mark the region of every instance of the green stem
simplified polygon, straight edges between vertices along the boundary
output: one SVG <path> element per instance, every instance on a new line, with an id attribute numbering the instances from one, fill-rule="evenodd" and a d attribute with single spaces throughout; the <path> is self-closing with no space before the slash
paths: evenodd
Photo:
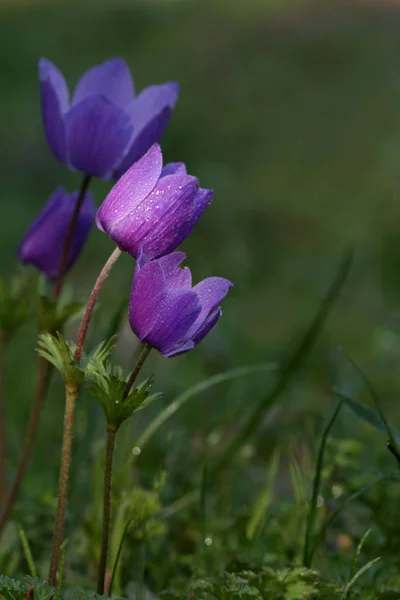
<path id="1" fill-rule="evenodd" d="M 7 496 L 4 502 L 0 516 L 0 535 L 9 518 L 30 458 L 39 423 L 41 410 L 50 378 L 50 364 L 43 358 L 39 358 L 39 366 L 37 384 L 28 425 L 20 458 L 15 476 Z"/>
<path id="2" fill-rule="evenodd" d="M 66 395 L 62 449 L 60 470 L 58 496 L 54 530 L 53 545 L 48 580 L 49 586 L 55 586 L 56 582 L 61 550 L 61 546 L 63 539 L 65 515 L 67 502 L 68 483 L 70 470 L 73 422 L 77 396 L 79 391 L 77 386 L 69 386 L 67 383 L 65 387 Z"/>
<path id="3" fill-rule="evenodd" d="M 122 250 L 118 247 L 116 247 L 105 264 L 98 277 L 95 283 L 89 298 L 80 326 L 78 333 L 75 356 L 76 361 L 79 365 L 91 317 L 99 294 L 105 280 L 106 279 L 115 263 L 122 254 Z"/>
<path id="4" fill-rule="evenodd" d="M 82 205 L 91 180 L 91 176 L 85 175 L 82 181 L 72 217 L 64 240 L 59 264 L 58 273 L 54 289 L 54 299 L 58 299 L 61 293 L 65 275 L 67 268 L 72 243 L 75 231 L 77 226 Z"/>
<path id="5" fill-rule="evenodd" d="M 118 428 L 114 425 L 109 423 L 107 427 L 107 438 L 105 463 L 104 486 L 103 522 L 103 528 L 101 549 L 100 560 L 98 569 L 97 592 L 101 596 L 104 592 L 106 571 L 108 551 L 110 527 L 111 504 L 112 471 L 116 432 Z"/>
<path id="6" fill-rule="evenodd" d="M 140 354 L 136 364 L 130 376 L 126 385 L 122 399 L 123 402 L 128 395 L 133 385 L 149 354 L 152 348 L 149 344 L 145 344 Z"/>

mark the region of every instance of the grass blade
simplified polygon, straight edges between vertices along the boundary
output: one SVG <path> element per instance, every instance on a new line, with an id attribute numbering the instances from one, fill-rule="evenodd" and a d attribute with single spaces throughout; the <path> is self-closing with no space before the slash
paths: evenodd
<path id="1" fill-rule="evenodd" d="M 349 274 L 353 260 L 353 251 L 351 250 L 345 253 L 341 260 L 334 280 L 322 301 L 316 314 L 305 333 L 291 355 L 288 361 L 282 366 L 280 374 L 272 390 L 268 392 L 255 409 L 247 422 L 239 433 L 227 447 L 220 458 L 214 466 L 215 471 L 222 469 L 230 462 L 236 453 L 258 428 L 266 411 L 272 406 L 286 389 L 294 376 L 299 370 L 304 360 L 319 334 L 336 302 Z"/>
<path id="2" fill-rule="evenodd" d="M 56 585 L 56 590 L 54 598 L 56 600 L 61 600 L 61 590 L 64 577 L 65 562 L 67 545 L 68 545 L 68 539 L 65 539 L 61 546 L 60 563 L 58 573 L 58 577 Z"/>
<path id="3" fill-rule="evenodd" d="M 25 533 L 21 525 L 18 524 L 18 531 L 19 535 L 24 556 L 30 573 L 33 578 L 37 578 L 37 570 L 35 565 L 30 547 Z"/>
<path id="4" fill-rule="evenodd" d="M 246 536 L 248 540 L 253 540 L 256 536 L 257 532 L 261 529 L 267 511 L 272 501 L 272 496 L 278 470 L 280 458 L 279 450 L 276 449 L 273 454 L 268 467 L 268 471 L 265 485 L 263 487 L 260 494 L 255 503 L 246 528 Z"/>
<path id="5" fill-rule="evenodd" d="M 310 542 L 314 534 L 316 516 L 317 502 L 320 489 L 321 477 L 323 466 L 325 449 L 328 436 L 344 403 L 344 399 L 340 400 L 335 409 L 323 432 L 318 453 L 312 494 L 306 525 L 304 546 L 303 563 L 305 567 L 310 568 L 312 562 L 313 554 L 310 550 Z"/>
<path id="6" fill-rule="evenodd" d="M 371 382 L 367 376 L 358 364 L 349 356 L 341 349 L 341 353 L 344 355 L 347 360 L 357 372 L 363 381 L 365 386 L 368 390 L 376 410 L 384 427 L 387 436 L 394 448 L 396 449 L 396 444 L 392 429 L 389 424 L 385 416 L 381 407 L 381 402 L 379 396 Z"/>
<path id="7" fill-rule="evenodd" d="M 147 427 L 138 439 L 135 447 L 132 452 L 133 456 L 133 460 L 139 455 L 148 441 L 169 418 L 173 415 L 188 401 L 195 396 L 217 385 L 229 380 L 254 374 L 260 372 L 271 371 L 275 369 L 276 365 L 272 363 L 263 363 L 263 364 L 241 367 L 222 373 L 210 377 L 194 385 L 178 396 L 164 409 L 156 417 Z"/>
<path id="8" fill-rule="evenodd" d="M 368 483 L 348 496 L 336 510 L 332 513 L 321 527 L 321 528 L 317 535 L 315 536 L 314 543 L 311 550 L 311 560 L 315 553 L 318 546 L 320 542 L 323 538 L 327 530 L 330 526 L 336 519 L 349 505 L 353 500 L 355 500 L 366 492 L 378 483 L 389 478 L 385 475 L 381 475 L 372 481 Z"/>
<path id="9" fill-rule="evenodd" d="M 345 403 L 355 414 L 377 430 L 384 434 L 388 435 L 388 430 L 381 418 L 372 410 L 367 406 L 349 395 L 349 394 L 334 388 L 333 392 L 336 396 L 343 399 Z M 396 442 L 393 446 L 397 447 L 400 443 L 400 433 L 392 427 L 390 427 L 391 434 Z"/>
<path id="10" fill-rule="evenodd" d="M 341 600 L 346 600 L 348 597 L 349 592 L 352 587 L 357 580 L 368 570 L 382 558 L 378 557 L 369 562 L 359 569 L 359 570 L 349 582 L 346 586 L 342 595 Z"/>
<path id="11" fill-rule="evenodd" d="M 349 578 L 349 581 L 354 577 L 357 572 L 357 568 L 358 562 L 362 549 L 367 538 L 371 531 L 371 529 L 368 529 L 362 537 L 358 545 L 352 561 L 352 565 Z"/>
<path id="12" fill-rule="evenodd" d="M 124 528 L 120 541 L 117 552 L 112 571 L 112 573 L 108 590 L 107 595 L 111 597 L 114 584 L 115 577 L 117 572 L 118 565 L 122 551 L 123 543 L 129 528 L 134 519 L 135 518 L 130 518 L 127 522 Z"/>

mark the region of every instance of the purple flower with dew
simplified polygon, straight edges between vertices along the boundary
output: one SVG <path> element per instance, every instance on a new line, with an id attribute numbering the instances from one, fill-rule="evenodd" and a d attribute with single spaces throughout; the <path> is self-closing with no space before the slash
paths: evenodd
<path id="1" fill-rule="evenodd" d="M 168 123 L 179 93 L 178 83 L 172 82 L 149 86 L 136 96 L 133 81 L 128 67 L 125 61 L 119 58 L 114 58 L 87 71 L 79 81 L 71 98 L 64 77 L 52 62 L 42 57 L 39 62 L 40 92 L 43 122 L 48 143 L 55 156 L 63 163 L 88 175 L 108 179 L 121 176 L 128 168 L 146 152 L 153 143 L 159 141 Z"/>
<path id="2" fill-rule="evenodd" d="M 63 251 L 63 243 L 68 231 L 78 195 L 78 191 L 68 194 L 63 188 L 58 187 L 51 196 L 36 219 L 26 233 L 17 250 L 17 256 L 22 263 L 31 264 L 44 273 L 52 280 L 57 278 L 60 265 L 61 255 Z M 81 252 L 95 219 L 95 207 L 92 194 L 88 192 L 85 196 L 70 248 L 67 269 L 71 268 Z"/>
<path id="3" fill-rule="evenodd" d="M 210 277 L 192 287 L 191 273 L 188 267 L 182 269 L 178 267 L 187 256 L 181 252 L 177 252 L 146 263 L 141 256 L 136 265 L 129 307 L 129 320 L 131 328 L 141 341 L 154 347 L 165 357 L 172 357 L 191 350 L 205 337 L 216 324 L 222 313 L 220 304 L 227 294 L 232 284 L 229 280 L 218 277 Z"/>
<path id="4" fill-rule="evenodd" d="M 200 217 L 212 200 L 213 192 L 199 187 L 198 179 L 187 174 L 184 163 L 169 163 L 163 169 L 161 148 L 155 143 L 142 158 L 133 165 L 114 186 L 99 209 L 96 218 L 98 228 L 109 235 L 119 247 L 136 258 L 142 253 L 149 260 L 169 253 L 176 249 L 191 232 Z"/>

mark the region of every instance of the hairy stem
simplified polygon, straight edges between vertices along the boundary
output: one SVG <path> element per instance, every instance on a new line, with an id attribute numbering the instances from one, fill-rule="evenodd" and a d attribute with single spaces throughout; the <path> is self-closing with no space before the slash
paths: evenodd
<path id="1" fill-rule="evenodd" d="M 64 419 L 63 437 L 61 459 L 56 516 L 55 521 L 53 543 L 48 582 L 50 586 L 55 586 L 61 551 L 61 546 L 63 539 L 64 525 L 67 500 L 68 485 L 70 469 L 72 440 L 73 421 L 78 393 L 78 387 L 66 385 L 65 389 L 66 393 L 66 399 Z"/>
<path id="2" fill-rule="evenodd" d="M 67 268 L 70 251 L 73 238 L 78 221 L 81 208 L 91 180 L 91 176 L 85 175 L 82 181 L 72 217 L 64 240 L 59 265 L 57 278 L 54 289 L 54 299 L 58 299 L 62 290 L 65 275 Z"/>
<path id="3" fill-rule="evenodd" d="M 100 559 L 98 570 L 97 593 L 101 595 L 104 593 L 106 571 L 109 541 L 111 509 L 111 495 L 113 459 L 115 443 L 115 439 L 117 431 L 117 427 L 109 423 L 107 427 L 107 438 L 105 464 L 104 483 L 103 525 L 102 541 Z"/>
<path id="4" fill-rule="evenodd" d="M 80 362 L 84 344 L 86 338 L 87 332 L 94 307 L 101 289 L 106 279 L 115 263 L 122 254 L 122 250 L 118 247 L 116 247 L 105 264 L 95 283 L 89 298 L 78 332 L 75 358 L 78 364 Z"/>
<path id="5" fill-rule="evenodd" d="M 132 387 L 150 352 L 152 348 L 150 345 L 146 344 L 143 348 L 136 364 L 130 376 L 126 385 L 122 399 L 123 402 L 128 395 Z"/>
<path id="6" fill-rule="evenodd" d="M 51 371 L 49 363 L 44 358 L 40 357 L 37 384 L 29 421 L 21 454 L 16 473 L 10 489 L 5 499 L 0 516 L 0 535 L 9 518 L 27 466 L 32 452 L 32 448 L 34 443 L 39 422 L 40 413 L 50 378 L 49 376 Z"/>

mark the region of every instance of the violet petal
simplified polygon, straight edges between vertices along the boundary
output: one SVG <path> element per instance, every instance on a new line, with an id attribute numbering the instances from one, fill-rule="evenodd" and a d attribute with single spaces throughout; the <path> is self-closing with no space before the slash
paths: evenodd
<path id="1" fill-rule="evenodd" d="M 18 258 L 25 263 L 32 264 L 45 273 L 51 279 L 57 278 L 63 245 L 77 200 L 78 192 L 68 194 L 61 188 L 57 188 L 51 196 L 37 218 L 27 231 L 17 250 Z M 72 242 L 67 266 L 68 270 L 77 258 L 85 242 L 94 221 L 95 209 L 92 195 L 88 192 L 85 197 L 79 219 Z"/>
<path id="2" fill-rule="evenodd" d="M 85 73 L 79 81 L 76 87 L 73 97 L 72 104 L 77 105 L 83 100 L 92 95 L 102 95 L 118 107 L 123 109 L 134 100 L 134 86 L 128 65 L 123 59 L 116 57 L 92 68 Z"/>
<path id="3" fill-rule="evenodd" d="M 67 144 L 70 164 L 78 170 L 92 176 L 107 178 L 110 174 L 115 164 L 121 160 L 132 134 L 132 126 L 128 117 L 123 111 L 112 104 L 102 96 L 91 96 L 71 109 L 65 118 Z"/>
<path id="4" fill-rule="evenodd" d="M 108 233 L 113 240 L 118 242 L 114 237 L 112 233 L 112 228 L 117 226 L 128 214 L 134 212 L 154 189 L 156 185 L 160 175 L 162 167 L 162 154 L 159 144 L 154 144 L 144 156 L 129 169 L 113 187 L 99 209 L 96 218 L 96 223 L 99 229 Z"/>
<path id="5" fill-rule="evenodd" d="M 170 107 L 166 107 L 156 116 L 136 135 L 136 129 L 130 143 L 130 148 L 120 165 L 118 165 L 116 171 L 115 169 L 114 177 L 118 179 L 124 174 L 129 167 L 137 161 L 147 152 L 151 145 L 159 141 L 170 119 L 171 113 Z"/>
<path id="6" fill-rule="evenodd" d="M 199 344 L 217 323 L 219 319 L 222 315 L 222 310 L 219 308 L 211 314 L 203 323 L 192 338 L 193 344 L 195 345 Z"/>
<path id="7" fill-rule="evenodd" d="M 64 115 L 69 108 L 68 89 L 64 79 L 60 72 L 51 62 L 46 59 L 42 58 L 39 62 L 40 94 L 42 117 L 47 141 L 55 157 L 65 163 L 67 159 L 66 142 Z"/>
<path id="8" fill-rule="evenodd" d="M 181 162 L 176 162 L 174 163 L 169 163 L 164 166 L 161 173 L 161 177 L 174 174 L 181 175 L 187 174 L 187 170 L 185 164 Z"/>
<path id="9" fill-rule="evenodd" d="M 198 295 L 201 306 L 201 311 L 196 321 L 193 325 L 188 333 L 188 338 L 193 338 L 210 314 L 213 313 L 227 294 L 232 284 L 229 280 L 218 277 L 210 277 L 197 284 L 193 289 Z"/>
<path id="10" fill-rule="evenodd" d="M 146 336 L 146 341 L 156 348 L 162 353 L 167 352 L 174 348 L 176 345 L 185 340 L 187 331 L 195 321 L 201 309 L 197 295 L 193 291 L 177 290 L 169 290 L 166 297 L 159 306 L 158 317 L 152 329 Z"/>

